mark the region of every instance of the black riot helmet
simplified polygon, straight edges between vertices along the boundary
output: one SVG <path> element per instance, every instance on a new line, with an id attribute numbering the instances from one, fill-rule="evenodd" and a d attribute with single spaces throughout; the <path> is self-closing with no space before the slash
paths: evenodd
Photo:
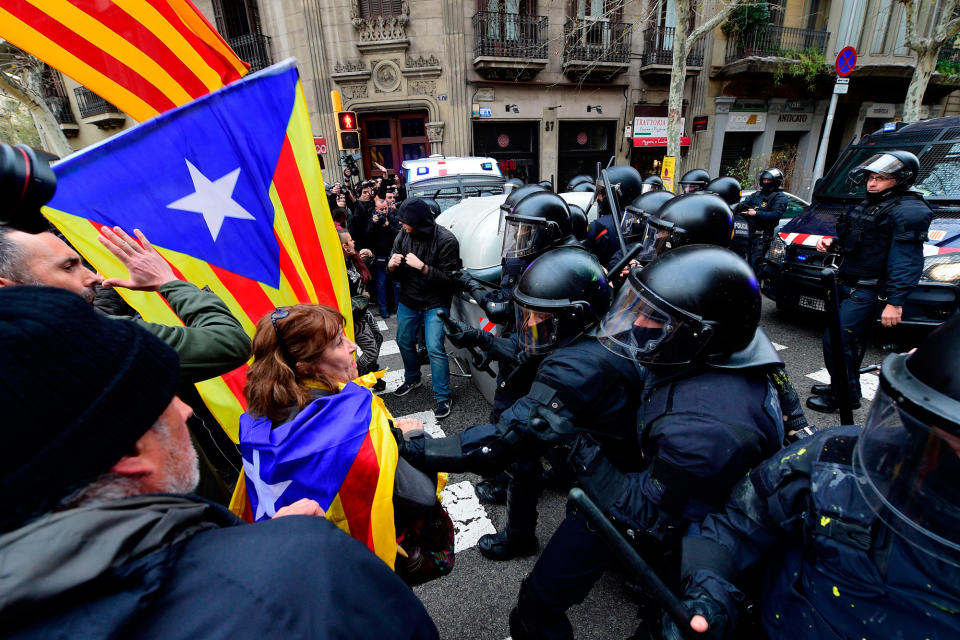
<path id="1" fill-rule="evenodd" d="M 653 191 L 664 191 L 664 185 L 662 180 L 659 176 L 651 175 L 643 179 L 641 190 L 643 194 Z"/>
<path id="2" fill-rule="evenodd" d="M 704 192 L 695 192 L 674 197 L 663 205 L 657 214 L 648 216 L 642 240 L 642 249 L 637 260 L 649 260 L 668 251 L 684 245 L 697 244 L 709 244 L 725 247 L 729 246 L 733 231 L 733 215 L 729 206 L 717 195 Z"/>
<path id="3" fill-rule="evenodd" d="M 7 225 L 28 233 L 39 233 L 50 229 L 49 223 L 41 213 L 41 209 L 53 196 L 56 189 L 56 176 L 46 161 L 38 157 L 35 149 L 23 144 L 11 145 L 0 143 L 0 224 Z"/>
<path id="4" fill-rule="evenodd" d="M 621 218 L 621 228 L 626 242 L 637 242 L 642 240 L 647 220 L 651 216 L 657 216 L 662 206 L 675 197 L 672 193 L 665 191 L 648 191 L 635 199 L 624 211 Z"/>
<path id="5" fill-rule="evenodd" d="M 588 231 L 589 223 L 586 213 L 581 207 L 575 204 L 568 203 L 568 207 L 570 214 L 572 233 L 573 237 L 580 241 L 585 239 Z"/>
<path id="6" fill-rule="evenodd" d="M 547 252 L 533 261 L 520 278 L 513 292 L 515 306 L 517 334 L 521 346 L 529 353 L 541 353 L 571 341 L 597 325 L 610 308 L 612 294 L 602 267 L 593 254 L 574 247 L 560 247 Z"/>
<path id="7" fill-rule="evenodd" d="M 915 183 L 919 170 L 919 162 L 916 156 L 911 152 L 899 150 L 881 152 L 872 156 L 849 172 L 850 179 L 856 184 L 863 184 L 872 172 L 888 178 L 895 178 L 897 182 L 895 188 L 905 189 Z"/>
<path id="8" fill-rule="evenodd" d="M 554 191 L 553 187 L 553 183 L 549 180 L 544 180 L 537 183 L 540 186 L 545 190 L 550 192 Z"/>
<path id="9" fill-rule="evenodd" d="M 741 184 L 733 177 L 719 177 L 709 182 L 704 191 L 718 195 L 726 204 L 732 207 L 741 201 L 742 191 Z"/>
<path id="10" fill-rule="evenodd" d="M 599 337 L 602 343 L 613 352 L 649 366 L 688 365 L 694 363 L 720 363 L 751 343 L 759 323 L 761 307 L 759 286 L 752 270 L 746 262 L 727 249 L 705 245 L 690 245 L 665 253 L 644 268 L 633 270 L 619 292 L 610 311 L 601 323 Z"/>
<path id="11" fill-rule="evenodd" d="M 686 193 L 704 190 L 710 181 L 710 177 L 708 172 L 702 169 L 693 169 L 683 174 L 679 181 L 682 193 Z"/>
<path id="12" fill-rule="evenodd" d="M 515 190 L 525 185 L 524 181 L 518 178 L 511 178 L 505 181 L 505 186 L 510 184 L 510 191 Z"/>
<path id="13" fill-rule="evenodd" d="M 606 175 L 617 198 L 620 207 L 624 207 L 638 197 L 642 192 L 643 181 L 638 171 L 631 166 L 621 165 L 611 167 L 606 170 Z M 601 192 L 604 198 L 606 197 L 605 187 Z"/>
<path id="14" fill-rule="evenodd" d="M 537 184 L 529 184 L 513 189 L 506 197 L 504 201 L 500 206 L 500 219 L 498 223 L 498 232 L 503 229 L 504 219 L 505 215 L 512 212 L 516 205 L 524 198 L 534 193 L 546 192 L 544 188 Z"/>
<path id="15" fill-rule="evenodd" d="M 538 255 L 551 247 L 558 245 L 574 232 L 569 209 L 565 201 L 558 195 L 547 192 L 538 192 L 530 195 L 519 202 L 510 213 L 504 214 L 504 226 L 502 252 L 502 258 L 513 258 Z"/>
<path id="16" fill-rule="evenodd" d="M 433 199 L 424 197 L 420 199 L 428 206 L 431 211 L 434 218 L 440 215 L 441 211 L 440 205 Z"/>
<path id="17" fill-rule="evenodd" d="M 575 187 L 581 184 L 589 184 L 593 186 L 594 180 L 590 175 L 581 174 L 572 178 L 567 184 L 567 191 L 573 191 Z"/>
<path id="18" fill-rule="evenodd" d="M 943 561 L 960 566 L 960 370 L 957 366 L 957 355 L 960 351 L 960 317 L 956 317 L 935 328 L 913 354 L 892 354 L 885 359 L 881 368 L 879 389 L 855 448 L 853 462 L 860 481 L 857 485 L 868 503 L 882 521 L 909 543 Z"/>
<path id="19" fill-rule="evenodd" d="M 784 175 L 780 169 L 774 167 L 764 170 L 759 174 L 758 181 L 762 193 L 768 195 L 776 191 L 780 190 L 784 179 Z"/>
<path id="20" fill-rule="evenodd" d="M 583 182 L 576 185 L 569 189 L 570 192 L 592 192 L 596 191 L 596 186 L 591 182 Z"/>

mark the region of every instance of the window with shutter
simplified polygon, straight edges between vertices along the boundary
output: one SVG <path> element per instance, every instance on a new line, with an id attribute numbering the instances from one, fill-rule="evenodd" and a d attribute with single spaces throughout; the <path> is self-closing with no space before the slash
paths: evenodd
<path id="1" fill-rule="evenodd" d="M 359 0 L 360 13 L 362 17 L 393 16 L 399 16 L 402 12 L 402 0 Z"/>

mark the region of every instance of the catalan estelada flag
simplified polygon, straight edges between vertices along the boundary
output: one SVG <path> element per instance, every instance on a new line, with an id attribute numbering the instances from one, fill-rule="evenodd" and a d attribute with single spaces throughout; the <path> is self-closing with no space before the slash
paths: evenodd
<path id="1" fill-rule="evenodd" d="M 289 59 L 79 152 L 56 164 L 57 192 L 43 212 L 104 277 L 125 277 L 126 269 L 97 239 L 101 225 L 118 226 L 129 232 L 138 227 L 184 280 L 213 289 L 252 336 L 258 319 L 276 307 L 305 301 L 336 306 L 346 318 L 348 335 L 352 336 L 352 316 L 343 253 L 329 210 L 312 137 L 305 98 L 293 60 Z M 222 377 L 196 384 L 208 407 L 236 443 L 238 419 L 244 410 L 245 366 Z M 182 323 L 158 293 L 117 290 L 148 321 L 173 325 Z"/>
<path id="2" fill-rule="evenodd" d="M 40 59 L 107 100 L 137 121 L 143 121 L 216 90 L 246 74 L 249 66 L 242 62 L 214 28 L 189 0 L 0 0 L 0 37 Z"/>
<path id="3" fill-rule="evenodd" d="M 316 399 L 290 421 L 275 427 L 268 418 L 255 419 L 245 413 L 240 420 L 240 440 L 247 494 L 253 519 L 257 521 L 272 517 L 278 509 L 306 497 L 317 501 L 333 523 L 366 545 L 392 568 L 396 559 L 397 546 L 394 522 L 393 490 L 398 454 L 397 445 L 389 429 L 389 414 L 379 397 L 373 395 L 370 390 L 352 382 L 344 385 L 339 392 Z"/>

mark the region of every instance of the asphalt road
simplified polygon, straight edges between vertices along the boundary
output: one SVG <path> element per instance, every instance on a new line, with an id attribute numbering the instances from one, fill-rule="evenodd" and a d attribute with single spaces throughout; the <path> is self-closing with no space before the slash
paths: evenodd
<path id="1" fill-rule="evenodd" d="M 505 518 L 504 507 L 478 504 L 472 486 L 479 478 L 471 474 L 452 474 L 444 501 L 456 523 L 458 534 L 456 565 L 451 575 L 415 589 L 436 623 L 442 638 L 453 640 L 502 640 L 509 635 L 507 621 L 510 609 L 514 606 L 521 581 L 534 565 L 535 557 L 495 563 L 480 556 L 475 546 L 477 536 L 503 525 Z M 388 389 L 383 395 L 387 406 L 395 417 L 415 416 L 425 420 L 429 432 L 455 434 L 470 425 L 486 422 L 490 407 L 468 378 L 452 377 L 453 412 L 446 420 L 432 421 L 433 395 L 430 387 L 429 366 L 423 366 L 424 386 L 399 399 L 390 392 L 401 382 L 403 366 L 394 344 L 396 323 L 393 317 L 386 321 L 385 342 L 380 362 L 390 369 Z M 808 397 L 810 387 L 824 373 L 821 346 L 823 326 L 818 317 L 803 315 L 786 316 L 777 311 L 772 303 L 764 299 L 762 327 L 777 347 L 803 400 Z M 583 640 L 625 638 L 633 632 L 636 608 L 623 594 L 623 577 L 607 574 L 595 587 L 586 601 L 568 612 L 577 637 Z M 541 545 L 545 544 L 562 519 L 566 502 L 564 493 L 547 492 L 541 501 L 538 534 Z M 864 365 L 880 362 L 885 353 L 878 345 L 900 339 L 899 349 L 906 350 L 917 337 L 880 331 L 865 357 Z M 839 424 L 839 416 L 820 414 L 807 410 L 807 418 L 813 425 L 830 426 Z M 874 373 L 863 379 L 864 394 L 872 399 L 877 377 Z M 863 424 L 871 402 L 865 398 L 863 407 L 854 413 L 855 422 Z"/>

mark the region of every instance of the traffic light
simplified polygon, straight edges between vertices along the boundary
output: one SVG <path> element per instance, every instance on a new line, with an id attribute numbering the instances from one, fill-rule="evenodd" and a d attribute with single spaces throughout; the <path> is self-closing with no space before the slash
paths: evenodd
<path id="1" fill-rule="evenodd" d="M 350 151 L 360 149 L 360 136 L 355 112 L 351 111 L 340 111 L 336 113 L 339 145 L 341 151 Z"/>

